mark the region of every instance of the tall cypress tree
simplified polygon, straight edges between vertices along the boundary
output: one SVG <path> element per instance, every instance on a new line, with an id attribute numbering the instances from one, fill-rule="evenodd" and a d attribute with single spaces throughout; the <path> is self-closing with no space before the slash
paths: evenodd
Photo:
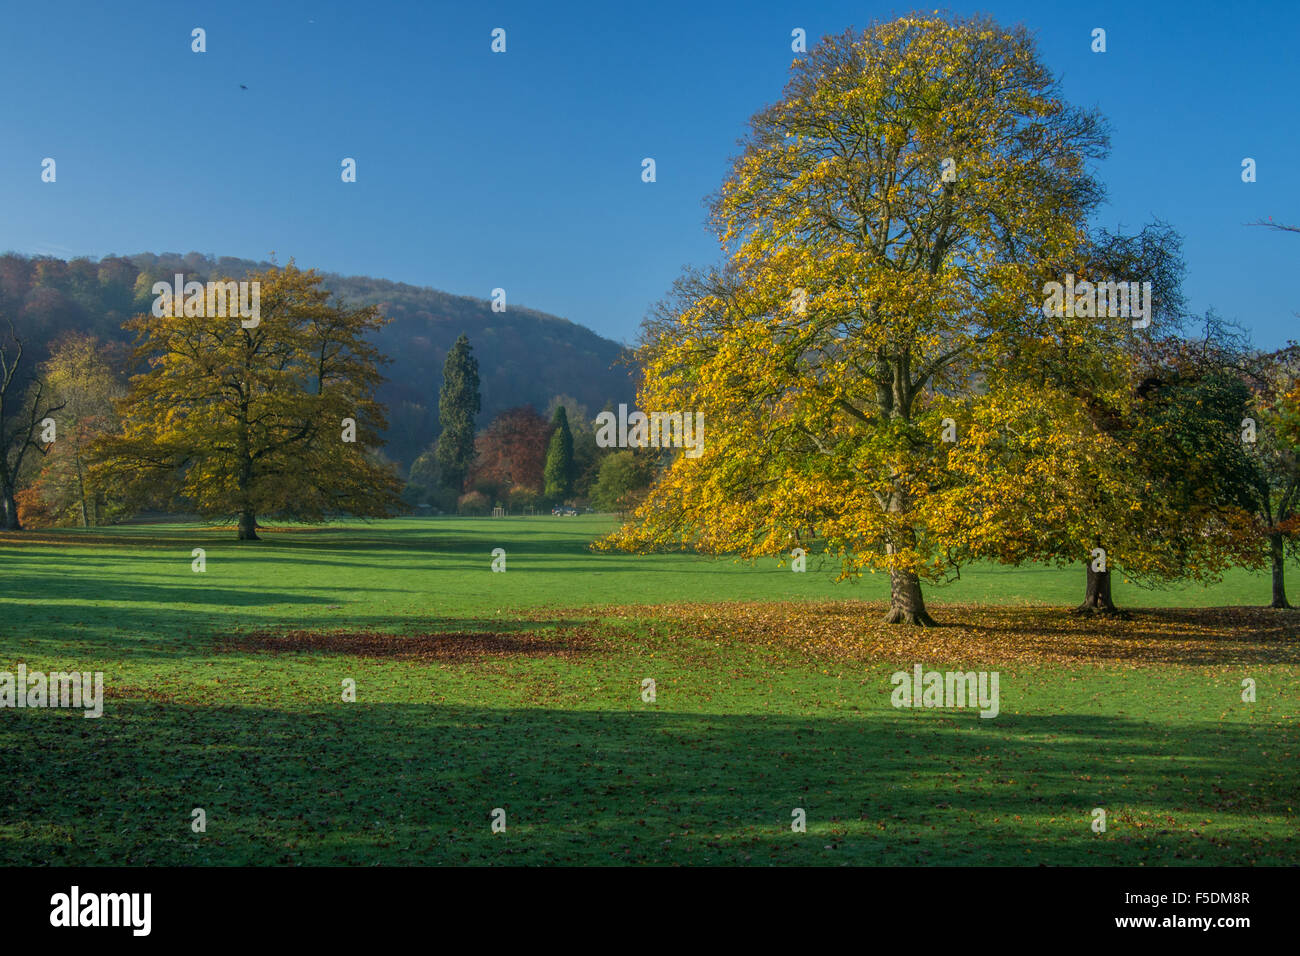
<path id="1" fill-rule="evenodd" d="M 437 443 L 436 455 L 444 483 L 458 491 L 462 490 L 473 461 L 475 449 L 475 418 L 481 408 L 481 401 L 477 360 L 471 354 L 472 350 L 466 335 L 462 333 L 451 348 L 445 362 L 439 400 L 439 412 L 441 429 Z"/>
<path id="2" fill-rule="evenodd" d="M 552 423 L 553 427 L 544 470 L 544 496 L 548 499 L 559 502 L 571 496 L 573 491 L 574 473 L 574 446 L 572 434 L 567 419 L 567 413 L 563 405 L 559 405 L 556 409 Z"/>

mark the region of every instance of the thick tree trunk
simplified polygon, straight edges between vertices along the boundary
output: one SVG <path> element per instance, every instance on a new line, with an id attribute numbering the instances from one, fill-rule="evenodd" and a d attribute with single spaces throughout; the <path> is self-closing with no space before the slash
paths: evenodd
<path id="1" fill-rule="evenodd" d="M 1116 613 L 1117 609 L 1113 603 L 1111 595 L 1111 573 L 1109 569 L 1102 571 L 1094 570 L 1091 562 L 1086 564 L 1087 574 L 1085 600 L 1075 611 L 1086 613 Z"/>
<path id="2" fill-rule="evenodd" d="M 0 529 L 7 530 L 23 530 L 18 517 L 18 511 L 13 488 L 6 485 L 0 491 Z"/>
<path id="3" fill-rule="evenodd" d="M 257 524 L 255 513 L 250 509 L 245 509 L 240 515 L 238 527 L 238 540 L 246 540 L 255 541 L 260 539 L 256 533 Z"/>
<path id="4" fill-rule="evenodd" d="M 1284 542 L 1281 534 L 1274 533 L 1269 536 L 1272 565 L 1272 602 L 1270 606 L 1277 609 L 1285 609 L 1291 607 L 1287 599 L 1285 591 L 1284 568 Z"/>
<path id="5" fill-rule="evenodd" d="M 937 626 L 926 610 L 918 576 L 911 571 L 891 570 L 891 607 L 885 619 L 886 623 L 895 624 L 901 623 L 922 626 Z"/>

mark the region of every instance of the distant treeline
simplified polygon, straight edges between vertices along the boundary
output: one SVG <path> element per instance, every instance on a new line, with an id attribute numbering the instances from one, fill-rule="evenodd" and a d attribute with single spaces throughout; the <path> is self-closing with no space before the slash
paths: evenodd
<path id="1" fill-rule="evenodd" d="M 381 370 L 387 379 L 376 395 L 389 409 L 385 454 L 406 469 L 438 436 L 438 392 L 443 364 L 456 337 L 463 332 L 471 337 L 480 366 L 483 406 L 478 421 L 482 427 L 507 409 L 527 405 L 545 413 L 556 396 L 567 396 L 593 412 L 634 398 L 633 370 L 622 346 L 564 319 L 508 304 L 505 312 L 492 312 L 491 302 L 368 277 L 324 274 L 325 285 L 352 305 L 376 305 L 391 322 L 374 335 L 374 343 L 392 361 Z M 70 259 L 0 255 L 0 314 L 13 320 L 34 364 L 45 360 L 61 334 L 72 331 L 93 335 L 107 343 L 128 343 L 131 336 L 122 329 L 126 319 L 152 308 L 154 282 L 171 281 L 177 272 L 201 283 L 220 276 L 241 279 L 251 271 L 265 269 L 270 263 L 225 257 L 215 258 L 192 252 Z"/>

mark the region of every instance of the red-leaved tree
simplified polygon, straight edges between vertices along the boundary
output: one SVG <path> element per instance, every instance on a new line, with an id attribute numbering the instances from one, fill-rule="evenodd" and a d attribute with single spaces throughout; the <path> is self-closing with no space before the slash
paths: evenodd
<path id="1" fill-rule="evenodd" d="M 500 413 L 476 439 L 476 459 L 470 480 L 471 486 L 494 498 L 500 498 L 516 488 L 527 488 L 540 492 L 543 485 L 543 473 L 552 424 L 530 406 L 519 406 Z"/>

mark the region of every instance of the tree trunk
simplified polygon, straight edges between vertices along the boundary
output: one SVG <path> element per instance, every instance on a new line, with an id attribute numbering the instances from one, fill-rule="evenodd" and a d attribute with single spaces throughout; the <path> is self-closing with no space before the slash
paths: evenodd
<path id="1" fill-rule="evenodd" d="M 0 491 L 0 529 L 7 530 L 23 530 L 18 517 L 18 511 L 13 487 L 6 485 Z"/>
<path id="2" fill-rule="evenodd" d="M 884 622 L 891 624 L 906 624 L 925 627 L 937 626 L 926 610 L 919 577 L 915 572 L 897 566 L 897 550 L 894 541 L 886 540 L 885 549 L 890 558 L 891 605 Z M 911 505 L 910 497 L 904 487 L 896 486 L 890 497 L 887 510 L 891 515 L 907 515 Z M 909 526 L 900 532 L 905 549 L 914 548 L 916 541 L 914 529 Z"/>
<path id="3" fill-rule="evenodd" d="M 1086 566 L 1087 574 L 1085 600 L 1075 611 L 1086 613 L 1116 613 L 1117 609 L 1113 603 L 1111 595 L 1111 573 L 1109 569 L 1102 571 L 1095 570 L 1089 561 Z"/>
<path id="4" fill-rule="evenodd" d="M 241 512 L 238 527 L 238 540 L 246 540 L 255 541 L 260 539 L 256 533 L 257 524 L 255 514 L 252 509 L 246 509 Z"/>
<path id="5" fill-rule="evenodd" d="M 75 459 L 78 486 L 80 513 L 81 527 L 85 528 L 89 526 L 85 482 L 81 460 L 78 454 Z"/>
<path id="6" fill-rule="evenodd" d="M 926 610 L 922 593 L 919 577 L 912 571 L 892 570 L 891 575 L 891 607 L 885 619 L 886 623 L 895 624 L 901 623 L 919 626 L 938 626 Z"/>
<path id="7" fill-rule="evenodd" d="M 1284 570 L 1284 543 L 1282 535 L 1278 533 L 1272 533 L 1269 537 L 1272 566 L 1272 602 L 1270 606 L 1277 609 L 1291 608 L 1285 593 Z"/>

